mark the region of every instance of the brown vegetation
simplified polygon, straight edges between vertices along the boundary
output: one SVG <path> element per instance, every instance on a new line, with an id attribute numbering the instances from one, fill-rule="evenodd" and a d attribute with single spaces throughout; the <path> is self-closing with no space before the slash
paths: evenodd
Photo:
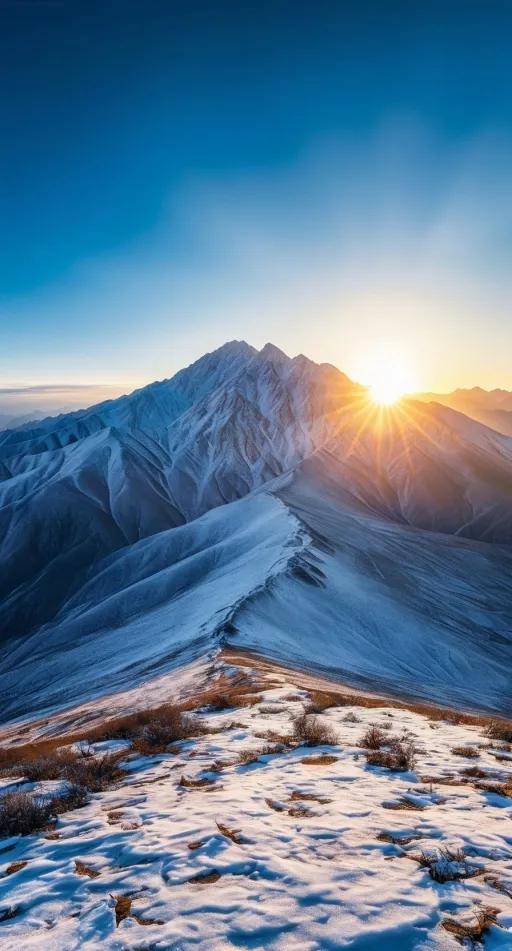
<path id="1" fill-rule="evenodd" d="M 374 724 L 371 724 L 360 738 L 358 745 L 361 747 L 372 750 L 378 750 L 389 741 L 389 739 L 384 731 L 383 731 Z"/>
<path id="2" fill-rule="evenodd" d="M 510 721 L 500 720 L 492 720 L 487 725 L 484 731 L 485 736 L 508 743 L 512 743 L 512 724 Z"/>
<path id="3" fill-rule="evenodd" d="M 329 804 L 332 800 L 328 798 L 319 796 L 311 793 L 306 793 L 298 790 L 294 790 L 291 794 L 289 798 L 293 801 L 315 801 L 321 804 Z"/>
<path id="4" fill-rule="evenodd" d="M 478 750 L 474 747 L 468 746 L 458 746 L 451 749 L 452 754 L 462 757 L 469 758 L 476 758 L 480 755 Z"/>
<path id="5" fill-rule="evenodd" d="M 480 782 L 477 784 L 477 788 L 483 791 L 492 793 L 509 798 L 512 798 L 512 777 L 503 782 Z"/>
<path id="6" fill-rule="evenodd" d="M 45 799 L 21 790 L 9 792 L 0 797 L 0 837 L 15 835 L 27 835 L 47 828 L 52 818 L 57 815 L 84 805 L 87 800 L 87 794 L 83 788 L 70 786 L 64 795 L 50 799 Z"/>
<path id="7" fill-rule="evenodd" d="M 76 873 L 80 876 L 89 878 L 94 879 L 100 876 L 102 874 L 97 870 L 87 865 L 79 860 L 75 860 L 75 869 Z"/>
<path id="8" fill-rule="evenodd" d="M 205 777 L 201 779 L 191 779 L 183 775 L 182 775 L 177 785 L 188 788 L 199 788 L 212 785 L 215 780 Z"/>
<path id="9" fill-rule="evenodd" d="M 366 760 L 369 765 L 381 767 L 391 770 L 398 771 L 405 771 L 414 769 L 416 752 L 414 744 L 411 740 L 401 740 L 395 739 L 389 743 L 389 750 L 367 750 L 366 755 Z"/>
<path id="10" fill-rule="evenodd" d="M 301 763 L 308 765 L 328 765 L 333 763 L 337 761 L 338 757 L 332 755 L 326 754 L 320 754 L 315 756 L 309 756 L 301 758 Z"/>
<path id="11" fill-rule="evenodd" d="M 295 718 L 293 722 L 293 733 L 295 738 L 300 744 L 305 746 L 336 745 L 338 740 L 337 736 L 333 728 L 323 722 L 316 716 L 307 713 L 303 713 Z"/>
<path id="12" fill-rule="evenodd" d="M 408 811 L 422 811 L 426 808 L 425 806 L 405 797 L 401 797 L 397 800 L 383 803 L 383 807 L 387 809 L 401 811 L 401 810 Z"/>
<path id="13" fill-rule="evenodd" d="M 392 844 L 402 846 L 407 844 L 422 836 L 416 835 L 404 835 L 402 836 L 390 833 L 381 832 L 376 835 L 377 840 Z"/>
<path id="14" fill-rule="evenodd" d="M 449 881 L 456 881 L 474 877 L 483 874 L 483 870 L 467 862 L 465 851 L 461 849 L 453 849 L 449 847 L 441 847 L 430 852 L 423 851 L 418 860 L 420 865 L 428 869 L 431 878 L 438 883 L 443 884 Z"/>
<path id="15" fill-rule="evenodd" d="M 222 823 L 216 822 L 217 827 L 223 836 L 229 839 L 233 842 L 237 844 L 242 844 L 244 840 L 240 830 L 235 829 L 231 829 Z"/>
<path id="16" fill-rule="evenodd" d="M 444 929 L 458 938 L 461 944 L 467 939 L 480 942 L 486 930 L 496 923 L 497 916 L 501 910 L 491 907 L 480 907 L 475 912 L 475 920 L 473 924 L 469 924 L 463 923 L 452 918 L 443 919 L 441 923 Z"/>
<path id="17" fill-rule="evenodd" d="M 187 880 L 190 884 L 204 885 L 213 883 L 219 880 L 221 876 L 219 872 L 213 869 L 211 872 L 204 871 L 193 877 Z"/>
<path id="18" fill-rule="evenodd" d="M 12 863 L 6 868 L 5 873 L 6 876 L 13 874 L 23 869 L 29 863 L 25 860 L 20 860 Z"/>

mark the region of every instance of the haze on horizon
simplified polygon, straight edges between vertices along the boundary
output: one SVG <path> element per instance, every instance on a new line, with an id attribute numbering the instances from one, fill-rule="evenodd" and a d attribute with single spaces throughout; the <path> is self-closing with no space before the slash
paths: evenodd
<path id="1" fill-rule="evenodd" d="M 287 2 L 193 4 L 154 2 L 147 5 L 126 1 L 122 18 L 110 4 L 5 4 L 2 9 L 3 146 L 0 194 L 2 239 L 0 395 L 18 407 L 31 398 L 67 409 L 102 399 L 167 376 L 230 339 L 243 338 L 260 348 L 268 339 L 289 353 L 333 363 L 355 380 L 371 384 L 371 363 L 392 357 L 408 369 L 412 389 L 446 392 L 459 387 L 512 388 L 510 298 L 512 116 L 510 42 L 512 10 L 496 0 L 419 4 L 392 2 L 294 4 Z"/>

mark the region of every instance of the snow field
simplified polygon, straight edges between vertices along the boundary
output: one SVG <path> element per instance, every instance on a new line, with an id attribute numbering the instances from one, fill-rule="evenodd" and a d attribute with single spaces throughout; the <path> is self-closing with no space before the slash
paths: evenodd
<path id="1" fill-rule="evenodd" d="M 86 807 L 59 817 L 55 834 L 0 840 L 0 912 L 13 914 L 0 923 L 0 942 L 5 951 L 34 948 L 70 951 L 95 948 L 222 951 L 239 948 L 309 951 L 349 948 L 359 951 L 455 951 L 461 944 L 440 924 L 446 917 L 472 923 L 477 908 L 489 905 L 501 911 L 484 936 L 486 949 L 512 948 L 512 800 L 463 782 L 462 770 L 475 765 L 498 781 L 512 777 L 512 767 L 503 750 L 489 748 L 480 728 L 437 721 L 404 709 L 340 706 L 326 710 L 319 718 L 337 732 L 336 746 L 300 747 L 260 755 L 254 762 L 240 763 L 240 754 L 275 743 L 264 736 L 270 730 L 287 736 L 308 695 L 285 681 L 263 692 L 258 706 L 198 715 L 214 732 L 177 745 L 170 753 L 149 757 L 127 754 L 127 777 L 118 787 L 93 796 Z M 358 744 L 368 725 L 391 723 L 390 736 L 411 736 L 417 749 L 415 771 L 399 773 L 367 765 L 364 750 Z M 471 877 L 436 883 L 420 860 L 423 853 L 449 864 L 443 849 L 465 850 L 454 871 L 471 871 Z M 116 923 L 119 896 L 132 899 L 128 914 Z M 468 758 L 451 751 L 463 747 L 477 748 L 478 757 Z M 4 874 L 15 861 L 28 863 L 17 871 Z M 326 754 L 333 762 L 302 762 Z M 436 776 L 455 780 L 458 784 L 443 784 Z"/>

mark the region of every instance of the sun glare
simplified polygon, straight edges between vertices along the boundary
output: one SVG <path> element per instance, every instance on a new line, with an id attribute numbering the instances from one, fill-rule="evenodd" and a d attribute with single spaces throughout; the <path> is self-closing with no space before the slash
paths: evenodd
<path id="1" fill-rule="evenodd" d="M 366 375 L 370 399 L 376 404 L 389 406 L 395 403 L 407 393 L 413 390 L 412 380 L 406 363 L 401 361 L 396 354 L 386 353 L 368 361 Z"/>
<path id="2" fill-rule="evenodd" d="M 370 395 L 373 402 L 383 405 L 390 405 L 398 401 L 404 395 L 404 391 L 398 382 L 391 378 L 381 378 L 370 385 Z"/>

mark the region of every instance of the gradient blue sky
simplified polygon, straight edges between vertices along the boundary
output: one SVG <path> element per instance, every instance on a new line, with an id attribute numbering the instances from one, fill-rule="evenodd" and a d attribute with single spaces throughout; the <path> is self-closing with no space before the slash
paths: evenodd
<path id="1" fill-rule="evenodd" d="M 2 234 L 0 375 L 4 386 L 118 383 L 122 389 L 165 376 L 228 339 L 244 337 L 257 346 L 269 339 L 288 351 L 330 361 L 365 383 L 371 361 L 395 351 L 410 368 L 415 388 L 444 390 L 475 384 L 512 387 L 511 253 L 512 225 L 512 3 L 493 0 L 246 2 L 68 0 L 49 2 L 2 0 L 0 61 L 2 70 L 0 212 Z"/>

